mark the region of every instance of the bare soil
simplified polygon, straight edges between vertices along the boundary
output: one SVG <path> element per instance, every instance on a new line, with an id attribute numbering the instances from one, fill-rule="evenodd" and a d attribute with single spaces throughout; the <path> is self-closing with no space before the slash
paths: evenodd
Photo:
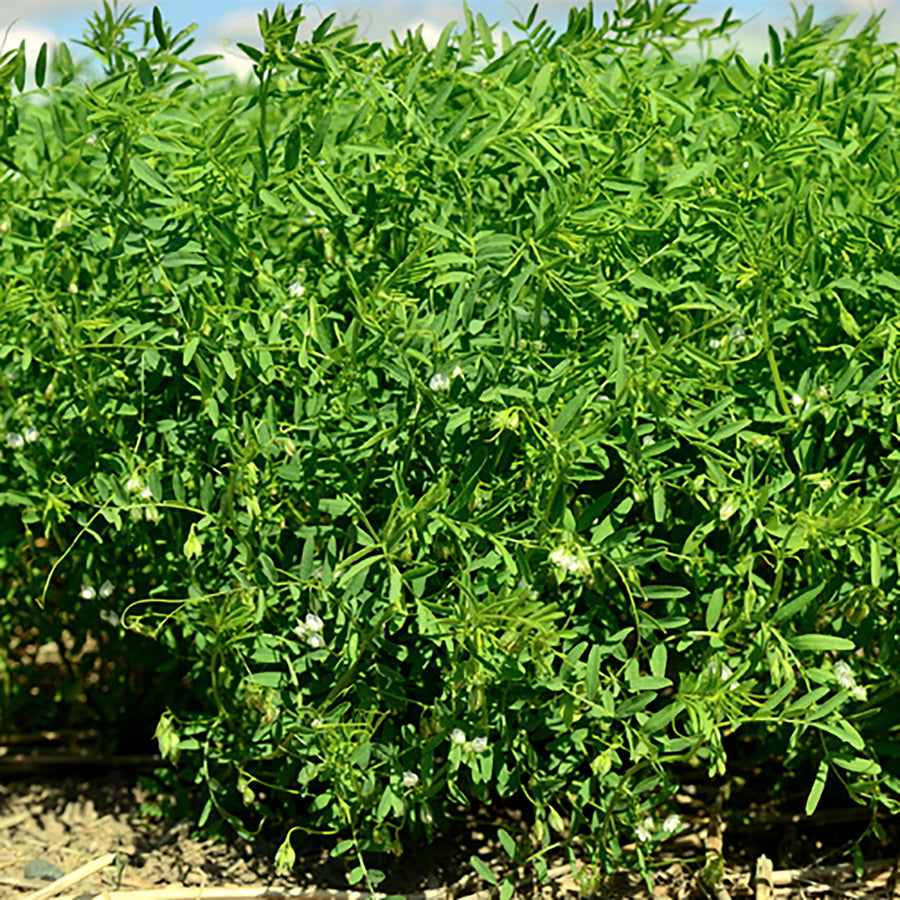
<path id="1" fill-rule="evenodd" d="M 428 846 L 408 848 L 403 856 L 376 860 L 388 877 L 380 887 L 387 893 L 432 900 L 444 897 L 490 897 L 490 886 L 476 877 L 469 859 L 476 854 L 502 876 L 513 874 L 519 884 L 516 897 L 549 898 L 591 896 L 686 900 L 693 898 L 776 900 L 787 897 L 900 898 L 897 865 L 897 821 L 883 820 L 884 839 L 863 842 L 866 866 L 859 876 L 850 864 L 852 842 L 865 831 L 866 811 L 858 807 L 828 809 L 807 820 L 788 807 L 758 803 L 759 793 L 747 788 L 730 794 L 727 814 L 721 811 L 722 792 L 702 783 L 687 787 L 679 798 L 687 828 L 668 843 L 649 886 L 633 872 L 593 879 L 588 865 L 576 876 L 566 858 L 548 859 L 550 875 L 543 885 L 528 871 L 513 872 L 495 837 L 498 823 L 520 833 L 524 827 L 519 810 L 462 814 L 444 837 Z M 301 887 L 305 897 L 346 899 L 348 860 L 330 858 L 326 843 L 296 840 L 297 864 L 289 877 L 276 876 L 274 859 L 278 841 L 264 836 L 251 843 L 238 838 L 217 841 L 197 836 L 191 823 L 147 815 L 158 800 L 140 781 L 149 760 L 120 758 L 86 761 L 55 751 L 34 754 L 0 753 L 0 898 L 29 898 L 36 892 L 49 890 L 52 880 L 112 853 L 106 866 L 52 896 L 90 898 L 176 887 L 192 888 L 181 897 L 200 897 L 211 888 L 262 889 L 273 899 Z M 772 861 L 773 871 L 757 884 L 753 875 L 762 856 Z M 724 863 L 718 874 L 707 863 L 718 856 Z M 35 859 L 45 870 L 42 878 L 34 874 Z"/>

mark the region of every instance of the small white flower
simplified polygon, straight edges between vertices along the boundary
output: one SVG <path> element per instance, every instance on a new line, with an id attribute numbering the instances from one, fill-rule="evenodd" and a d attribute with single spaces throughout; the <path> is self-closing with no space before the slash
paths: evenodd
<path id="1" fill-rule="evenodd" d="M 473 739 L 471 744 L 473 752 L 480 754 L 486 751 L 488 747 L 488 742 L 487 738 L 483 736 L 480 736 Z"/>
<path id="2" fill-rule="evenodd" d="M 439 392 L 450 390 L 450 380 L 446 374 L 438 372 L 433 375 L 432 376 L 429 381 L 429 388 L 433 391 Z"/>
<path id="3" fill-rule="evenodd" d="M 30 426 L 25 429 L 24 434 L 24 440 L 29 443 L 35 442 L 39 437 L 39 432 L 37 428 L 33 426 Z"/>
<path id="4" fill-rule="evenodd" d="M 108 579 L 101 584 L 98 593 L 102 599 L 107 599 L 114 593 L 114 584 Z"/>
<path id="5" fill-rule="evenodd" d="M 149 486 L 143 486 L 138 495 L 140 500 L 149 500 L 153 499 L 153 495 L 152 491 Z"/>
<path id="6" fill-rule="evenodd" d="M 463 370 L 459 365 L 455 365 L 451 372 L 451 378 L 463 377 L 464 373 Z"/>
<path id="7" fill-rule="evenodd" d="M 577 568 L 577 559 L 562 546 L 549 554 L 549 559 L 553 564 L 567 572 L 574 572 Z"/>
<path id="8" fill-rule="evenodd" d="M 11 432 L 7 434 L 6 442 L 9 447 L 14 450 L 19 450 L 24 446 L 25 440 L 21 434 L 16 432 Z"/>
<path id="9" fill-rule="evenodd" d="M 745 169 L 745 170 L 749 168 L 749 162 L 745 160 L 742 164 L 742 168 Z"/>
<path id="10" fill-rule="evenodd" d="M 711 660 L 708 666 L 709 671 L 714 675 L 719 677 L 722 682 L 726 682 L 733 677 L 734 673 L 732 669 L 725 663 L 720 663 L 715 660 Z M 738 688 L 738 682 L 734 681 L 729 687 L 730 691 Z"/>
<path id="11" fill-rule="evenodd" d="M 804 401 L 802 397 L 797 393 L 793 392 L 790 397 L 790 401 L 792 405 L 796 408 L 802 406 Z"/>
<path id="12" fill-rule="evenodd" d="M 821 400 L 827 399 L 829 394 L 829 390 L 826 385 L 822 385 L 817 388 L 816 393 L 817 398 Z"/>
<path id="13" fill-rule="evenodd" d="M 96 133 L 92 133 L 87 136 L 86 141 L 89 145 L 95 145 L 98 140 L 98 136 Z"/>
<path id="14" fill-rule="evenodd" d="M 462 729 L 458 728 L 454 728 L 450 735 L 450 739 L 453 743 L 458 745 L 462 745 L 466 743 L 466 737 L 465 733 Z"/>
<path id="15" fill-rule="evenodd" d="M 653 835 L 655 828 L 654 824 L 651 818 L 647 817 L 643 821 L 635 830 L 636 837 L 643 843 L 650 841 Z"/>
<path id="16" fill-rule="evenodd" d="M 100 618 L 114 627 L 118 627 L 121 621 L 119 616 L 115 611 L 108 609 L 102 609 L 99 614 Z"/>
<path id="17" fill-rule="evenodd" d="M 851 689 L 851 696 L 855 699 L 859 701 L 865 701 L 867 698 L 867 691 L 865 687 L 858 685 L 854 685 Z"/>
<path id="18" fill-rule="evenodd" d="M 304 295 L 305 291 L 303 283 L 299 280 L 295 280 L 290 283 L 288 290 L 290 296 L 299 299 Z"/>
<path id="19" fill-rule="evenodd" d="M 834 674 L 841 688 L 851 691 L 857 686 L 855 677 L 849 665 L 843 661 L 839 661 L 833 664 Z"/>
<path id="20" fill-rule="evenodd" d="M 423 806 L 420 811 L 420 819 L 422 823 L 428 825 L 433 823 L 433 817 L 428 807 Z"/>
<path id="21" fill-rule="evenodd" d="M 656 442 L 654 438 L 650 435 L 646 435 L 642 438 L 641 445 L 644 447 L 648 447 L 653 446 Z"/>
<path id="22" fill-rule="evenodd" d="M 96 591 L 94 587 L 88 584 L 82 584 L 82 585 L 79 591 L 79 598 L 87 600 L 93 600 L 96 596 Z"/>
<path id="23" fill-rule="evenodd" d="M 314 718 L 310 723 L 312 727 L 320 727 L 325 724 L 321 718 Z"/>
<path id="24" fill-rule="evenodd" d="M 720 339 L 714 338 L 709 340 L 709 345 L 710 349 L 718 349 L 721 345 Z"/>
<path id="25" fill-rule="evenodd" d="M 724 502 L 720 508 L 719 515 L 721 521 L 726 521 L 736 512 L 738 507 L 734 500 L 730 499 Z"/>
<path id="26" fill-rule="evenodd" d="M 315 633 L 309 633 L 306 637 L 307 644 L 314 649 L 321 649 L 325 644 L 323 637 L 319 634 Z"/>
<path id="27" fill-rule="evenodd" d="M 144 511 L 144 519 L 152 523 L 157 523 L 160 519 L 160 514 L 158 508 L 155 506 L 147 506 Z"/>
<path id="28" fill-rule="evenodd" d="M 746 337 L 746 332 L 740 325 L 734 325 L 729 332 L 729 338 L 736 344 L 740 344 L 744 342 Z"/>
<path id="29" fill-rule="evenodd" d="M 133 474 L 128 480 L 125 485 L 125 489 L 130 493 L 136 493 L 142 489 L 142 482 L 136 474 Z"/>
<path id="30" fill-rule="evenodd" d="M 407 788 L 413 788 L 419 783 L 419 776 L 415 773 L 411 771 L 404 771 L 402 777 L 403 786 Z"/>
<path id="31" fill-rule="evenodd" d="M 640 336 L 640 331 L 638 327 L 635 327 L 632 331 L 630 336 L 634 340 L 638 340 Z"/>
<path id="32" fill-rule="evenodd" d="M 662 831 L 668 834 L 672 834 L 680 828 L 681 824 L 681 819 L 679 815 L 674 814 L 669 816 L 662 822 Z"/>
<path id="33" fill-rule="evenodd" d="M 549 555 L 550 561 L 565 572 L 584 577 L 590 574 L 590 566 L 584 561 L 576 555 L 570 552 L 563 547 L 559 547 Z"/>
<path id="34" fill-rule="evenodd" d="M 307 613 L 305 619 L 305 626 L 308 631 L 315 633 L 322 633 L 324 626 L 323 620 L 318 615 L 311 613 Z"/>

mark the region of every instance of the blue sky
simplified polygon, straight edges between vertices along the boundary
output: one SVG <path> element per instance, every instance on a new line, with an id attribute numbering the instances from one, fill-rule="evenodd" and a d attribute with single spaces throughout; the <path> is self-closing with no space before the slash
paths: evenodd
<path id="1" fill-rule="evenodd" d="M 392 29 L 402 32 L 423 23 L 425 37 L 436 36 L 447 22 L 462 19 L 462 3 L 455 0 L 377 0 L 365 3 L 360 0 L 322 0 L 315 4 L 303 4 L 311 28 L 325 15 L 335 10 L 341 20 L 355 19 L 369 39 L 387 39 Z M 164 17 L 177 29 L 196 22 L 196 51 L 223 52 L 237 70 L 241 68 L 242 54 L 234 48 L 234 40 L 256 43 L 256 15 L 268 1 L 258 0 L 258 5 L 247 0 L 156 0 Z M 32 59 L 42 41 L 77 40 L 90 13 L 100 5 L 92 0 L 0 0 L 0 33 L 12 24 L 5 43 L 7 50 L 24 38 Z M 747 23 L 736 36 L 747 58 L 758 58 L 767 46 L 766 26 L 773 23 L 779 31 L 793 21 L 789 0 L 697 0 L 692 16 L 720 19 L 728 5 L 734 7 L 733 16 Z M 900 41 L 900 2 L 888 0 L 823 0 L 815 5 L 816 21 L 837 13 L 858 13 L 857 23 L 863 23 L 871 13 L 887 8 L 881 32 L 886 39 Z M 518 10 L 527 15 L 533 0 L 470 0 L 470 7 L 508 29 Z M 539 6 L 540 16 L 556 27 L 564 27 L 570 0 L 547 0 Z M 614 0 L 594 0 L 595 16 L 615 6 Z M 131 5 L 149 15 L 154 0 L 131 0 Z M 795 6 L 802 12 L 808 4 L 803 0 L 795 0 Z M 268 0 L 270 9 L 278 0 Z"/>

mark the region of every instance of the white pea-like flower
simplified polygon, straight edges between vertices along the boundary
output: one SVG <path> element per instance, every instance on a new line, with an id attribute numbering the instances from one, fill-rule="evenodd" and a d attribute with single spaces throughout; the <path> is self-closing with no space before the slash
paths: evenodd
<path id="1" fill-rule="evenodd" d="M 563 547 L 559 547 L 549 555 L 549 561 L 565 572 L 581 577 L 587 577 L 590 573 L 590 568 L 589 564 L 577 555 Z"/>
<path id="2" fill-rule="evenodd" d="M 824 385 L 820 385 L 816 391 L 816 397 L 821 400 L 827 399 L 829 394 L 829 390 L 828 386 Z"/>
<path id="3" fill-rule="evenodd" d="M 466 736 L 464 731 L 458 727 L 453 729 L 450 735 L 450 739 L 454 744 L 461 745 L 466 744 Z"/>
<path id="4" fill-rule="evenodd" d="M 135 474 L 130 476 L 125 485 L 125 489 L 130 493 L 135 494 L 141 490 L 143 485 L 141 479 Z"/>
<path id="5" fill-rule="evenodd" d="M 403 786 L 407 788 L 413 788 L 419 783 L 419 776 L 414 772 L 408 770 L 403 772 L 402 779 Z"/>
<path id="6" fill-rule="evenodd" d="M 305 641 L 312 649 L 319 649 L 325 646 L 325 641 L 322 633 L 324 626 L 322 619 L 318 615 L 311 613 L 307 613 L 305 617 L 304 621 L 298 623 L 293 630 L 294 634 L 300 639 Z"/>
<path id="7" fill-rule="evenodd" d="M 439 392 L 450 390 L 450 380 L 446 374 L 440 372 L 433 374 L 429 381 L 429 387 L 432 391 Z"/>
<path id="8" fill-rule="evenodd" d="M 32 443 L 38 440 L 39 436 L 39 432 L 37 428 L 33 426 L 30 426 L 25 429 L 23 436 L 26 443 Z"/>
<path id="9" fill-rule="evenodd" d="M 299 299 L 304 295 L 305 291 L 303 283 L 299 280 L 295 280 L 290 283 L 288 290 L 290 296 Z"/>
<path id="10" fill-rule="evenodd" d="M 21 433 L 11 432 L 7 434 L 6 440 L 8 447 L 14 450 L 18 450 L 24 448 L 25 440 Z"/>
<path id="11" fill-rule="evenodd" d="M 717 338 L 712 338 L 708 342 L 710 349 L 718 349 L 721 345 L 721 340 Z"/>
<path id="12" fill-rule="evenodd" d="M 803 405 L 803 399 L 799 393 L 793 392 L 790 397 L 790 402 L 796 409 Z"/>
<path id="13" fill-rule="evenodd" d="M 845 690 L 849 691 L 852 697 L 858 701 L 865 701 L 867 698 L 867 692 L 866 688 L 858 684 L 854 673 L 849 665 L 843 661 L 836 661 L 833 666 L 833 671 L 840 687 Z"/>
<path id="14" fill-rule="evenodd" d="M 455 365 L 451 372 L 451 378 L 462 377 L 464 374 L 463 370 L 459 365 Z"/>
<path id="15" fill-rule="evenodd" d="M 651 840 L 655 829 L 654 823 L 650 817 L 646 817 L 643 821 L 635 830 L 635 835 L 640 842 L 645 843 Z"/>
<path id="16" fill-rule="evenodd" d="M 96 596 L 96 591 L 94 587 L 88 584 L 82 584 L 79 593 L 79 598 L 86 600 L 93 600 Z"/>
<path id="17" fill-rule="evenodd" d="M 726 521 L 736 512 L 738 507 L 735 501 L 731 499 L 724 502 L 720 508 L 719 515 L 721 521 Z"/>
<path id="18" fill-rule="evenodd" d="M 722 682 L 727 682 L 733 677 L 734 673 L 732 669 L 725 663 L 720 663 L 715 660 L 711 660 L 708 667 L 712 675 L 717 675 Z M 733 681 L 729 686 L 729 690 L 735 690 L 739 686 L 739 682 Z"/>
<path id="19" fill-rule="evenodd" d="M 107 578 L 101 585 L 98 592 L 100 598 L 107 599 L 114 593 L 114 584 Z"/>
<path id="20" fill-rule="evenodd" d="M 118 627 L 121 622 L 119 615 L 114 610 L 108 609 L 104 609 L 100 611 L 99 615 L 101 619 L 114 627 Z"/>
<path id="21" fill-rule="evenodd" d="M 681 818 L 676 814 L 671 814 L 663 822 L 661 827 L 663 832 L 667 834 L 673 834 L 681 827 Z"/>
<path id="22" fill-rule="evenodd" d="M 841 688 L 848 690 L 853 690 L 856 686 L 856 679 L 849 665 L 843 661 L 836 661 L 833 666 L 834 674 Z"/>
<path id="23" fill-rule="evenodd" d="M 139 492 L 139 499 L 144 500 L 149 500 L 153 499 L 153 495 L 152 491 L 149 486 L 143 486 Z"/>
<path id="24" fill-rule="evenodd" d="M 578 562 L 576 558 L 564 548 L 560 547 L 550 553 L 549 558 L 550 562 L 567 572 L 575 572 L 577 568 Z"/>
<path id="25" fill-rule="evenodd" d="M 730 328 L 729 335 L 730 340 L 736 344 L 740 344 L 745 341 L 746 335 L 744 328 L 738 325 L 735 325 Z"/>
<path id="26" fill-rule="evenodd" d="M 146 507 L 144 510 L 144 516 L 145 520 L 155 524 L 160 521 L 160 514 L 158 508 L 152 505 Z"/>
<path id="27" fill-rule="evenodd" d="M 472 740 L 471 745 L 473 752 L 480 754 L 485 752 L 488 747 L 488 742 L 487 738 L 483 736 L 479 736 Z"/>

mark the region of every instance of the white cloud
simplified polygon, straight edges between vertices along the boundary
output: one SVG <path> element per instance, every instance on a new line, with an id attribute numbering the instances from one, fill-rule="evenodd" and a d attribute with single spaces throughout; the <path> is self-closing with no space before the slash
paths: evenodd
<path id="1" fill-rule="evenodd" d="M 54 32 L 49 29 L 27 22 L 19 21 L 8 26 L 0 37 L 0 55 L 19 46 L 23 39 L 26 45 L 26 59 L 30 68 L 33 64 L 42 44 L 47 42 L 51 49 L 57 45 L 60 39 Z"/>
<path id="2" fill-rule="evenodd" d="M 332 28 L 347 24 L 358 25 L 357 37 L 362 40 L 378 41 L 390 46 L 392 30 L 402 40 L 408 30 L 415 32 L 421 25 L 423 38 L 430 47 L 435 44 L 446 24 L 454 20 L 458 22 L 463 19 L 462 10 L 451 3 L 437 0 L 424 7 L 415 7 L 396 0 L 385 0 L 374 10 L 349 4 L 320 11 L 307 7 L 303 10 L 308 14 L 298 30 L 298 40 L 306 40 L 325 17 L 332 11 L 337 13 Z M 246 9 L 232 12 L 220 18 L 205 30 L 205 37 L 198 51 L 223 54 L 222 67 L 243 77 L 249 76 L 252 71 L 252 63 L 237 45 L 238 41 L 261 49 L 262 42 L 259 32 L 257 9 Z"/>
<path id="3" fill-rule="evenodd" d="M 17 48 L 24 39 L 25 43 L 26 67 L 26 77 L 24 87 L 24 92 L 34 90 L 35 86 L 34 76 L 35 64 L 42 45 L 47 42 L 50 58 L 60 39 L 51 30 L 23 22 L 18 22 L 6 28 L 0 36 L 0 56 L 9 51 Z"/>

